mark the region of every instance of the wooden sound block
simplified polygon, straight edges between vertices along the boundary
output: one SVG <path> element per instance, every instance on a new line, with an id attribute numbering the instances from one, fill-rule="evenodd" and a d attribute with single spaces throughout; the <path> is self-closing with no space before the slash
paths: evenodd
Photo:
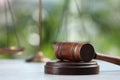
<path id="1" fill-rule="evenodd" d="M 45 73 L 48 74 L 63 75 L 87 75 L 98 74 L 99 72 L 99 66 L 96 61 L 86 62 L 84 62 L 80 61 L 82 62 L 77 62 L 63 61 L 50 61 L 52 62 L 47 62 L 45 66 Z"/>

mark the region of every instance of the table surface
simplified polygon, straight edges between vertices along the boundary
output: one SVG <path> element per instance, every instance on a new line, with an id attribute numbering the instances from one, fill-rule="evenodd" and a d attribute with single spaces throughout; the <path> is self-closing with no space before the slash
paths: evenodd
<path id="1" fill-rule="evenodd" d="M 27 63 L 23 60 L 0 60 L 0 80 L 63 80 L 61 79 L 66 80 L 120 80 L 120 66 L 109 63 L 107 62 L 97 60 L 99 61 L 97 61 L 100 66 L 100 73 L 96 75 L 53 75 L 45 74 L 44 71 L 44 67 L 45 63 Z"/>

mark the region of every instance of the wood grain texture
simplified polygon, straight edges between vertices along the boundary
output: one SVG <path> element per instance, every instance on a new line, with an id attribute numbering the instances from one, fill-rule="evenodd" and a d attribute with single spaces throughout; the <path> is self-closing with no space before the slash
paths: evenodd
<path id="1" fill-rule="evenodd" d="M 83 43 L 69 42 L 56 42 L 54 45 L 54 50 L 55 56 L 59 59 L 63 60 L 78 61 L 83 61 L 87 62 L 91 61 L 94 57 L 95 56 L 95 52 L 93 46 L 91 44 L 87 43 Z"/>
<path id="2" fill-rule="evenodd" d="M 114 56 L 105 55 L 100 53 L 96 53 L 95 59 L 103 60 L 109 62 L 119 65 L 120 65 L 120 57 Z"/>

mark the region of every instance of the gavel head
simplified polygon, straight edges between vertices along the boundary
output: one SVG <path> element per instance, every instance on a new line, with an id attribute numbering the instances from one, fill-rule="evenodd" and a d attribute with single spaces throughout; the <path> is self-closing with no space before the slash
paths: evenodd
<path id="1" fill-rule="evenodd" d="M 95 52 L 93 46 L 91 44 L 87 43 L 83 43 L 69 42 L 55 42 L 54 45 L 54 51 L 56 58 L 63 60 L 78 61 L 82 61 L 87 62 L 91 61 L 94 57 L 95 56 Z"/>

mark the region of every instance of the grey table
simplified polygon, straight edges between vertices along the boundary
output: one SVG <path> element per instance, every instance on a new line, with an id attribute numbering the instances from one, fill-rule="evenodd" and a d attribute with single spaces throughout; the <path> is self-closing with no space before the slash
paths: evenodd
<path id="1" fill-rule="evenodd" d="M 70 75 L 72 76 L 66 75 L 68 76 L 64 75 L 52 75 L 44 74 L 44 67 L 45 63 L 27 63 L 23 60 L 0 60 L 0 80 L 120 80 L 120 66 L 109 63 L 102 61 L 97 61 L 100 66 L 100 73 L 97 75 Z"/>

